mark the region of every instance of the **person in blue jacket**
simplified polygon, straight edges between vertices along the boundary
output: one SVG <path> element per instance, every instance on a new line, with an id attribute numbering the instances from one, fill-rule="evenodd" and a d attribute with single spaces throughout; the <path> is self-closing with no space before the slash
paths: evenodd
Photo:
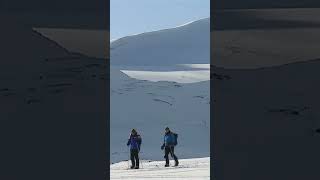
<path id="1" fill-rule="evenodd" d="M 165 167 L 169 167 L 169 152 L 171 155 L 171 157 L 173 157 L 175 161 L 175 166 L 178 166 L 179 162 L 178 163 L 178 159 L 174 152 L 174 147 L 176 144 L 175 140 L 175 136 L 176 134 L 172 132 L 171 131 L 167 126 L 165 129 L 164 142 L 162 146 L 161 147 L 162 151 L 163 149 L 165 150 L 165 154 L 164 159 L 165 157 L 166 161 Z"/>
<path id="2" fill-rule="evenodd" d="M 132 164 L 131 169 L 139 169 L 139 157 L 140 147 L 142 142 L 142 138 L 141 137 L 137 132 L 135 129 L 132 129 L 130 136 L 127 143 L 127 146 L 130 146 L 130 154 L 131 162 Z"/>

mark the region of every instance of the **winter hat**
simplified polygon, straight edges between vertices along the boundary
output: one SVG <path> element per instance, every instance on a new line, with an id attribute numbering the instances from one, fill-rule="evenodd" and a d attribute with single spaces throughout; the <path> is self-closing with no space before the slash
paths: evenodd
<path id="1" fill-rule="evenodd" d="M 169 127 L 166 127 L 165 130 L 170 130 Z"/>
<path id="2" fill-rule="evenodd" d="M 133 133 L 137 133 L 138 132 L 134 129 L 133 128 L 131 132 Z"/>

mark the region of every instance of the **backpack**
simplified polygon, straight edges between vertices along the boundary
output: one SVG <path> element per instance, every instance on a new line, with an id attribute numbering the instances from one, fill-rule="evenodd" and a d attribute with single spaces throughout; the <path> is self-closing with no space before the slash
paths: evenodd
<path id="1" fill-rule="evenodd" d="M 177 133 L 173 133 L 173 138 L 174 136 L 173 141 L 174 146 L 176 146 L 178 144 L 177 137 L 178 139 L 178 134 Z"/>

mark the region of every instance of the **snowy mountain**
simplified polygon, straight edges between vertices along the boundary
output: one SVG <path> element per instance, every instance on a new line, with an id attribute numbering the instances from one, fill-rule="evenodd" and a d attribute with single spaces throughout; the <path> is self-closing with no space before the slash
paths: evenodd
<path id="1" fill-rule="evenodd" d="M 184 179 L 201 180 L 210 179 L 210 158 L 197 158 L 193 159 L 184 159 L 180 161 L 180 167 L 166 167 L 168 168 L 163 167 L 163 162 L 155 161 L 144 161 L 140 164 L 144 167 L 138 170 L 128 170 L 128 162 L 123 162 L 112 164 L 110 168 L 111 170 L 110 179 L 116 179 L 135 180 L 140 179 L 142 180 L 147 179 L 151 179 L 151 178 L 156 180 L 161 179 L 171 180 L 180 179 Z"/>
<path id="2" fill-rule="evenodd" d="M 209 64 L 210 58 L 210 19 L 208 18 L 196 21 L 174 28 L 151 32 L 144 33 L 136 35 L 121 38 L 112 42 L 110 47 L 111 53 L 111 65 L 140 66 L 151 66 L 168 65 L 170 66 L 178 64 Z"/>
<path id="3" fill-rule="evenodd" d="M 179 144 L 176 150 L 176 155 L 180 158 L 197 158 L 210 156 L 210 99 L 209 64 L 210 47 L 209 40 L 210 31 L 209 24 L 209 18 L 192 22 L 178 27 L 152 32 L 148 32 L 119 39 L 111 43 L 111 90 L 110 94 L 111 100 L 111 149 L 110 156 L 113 163 L 128 159 L 128 150 L 126 144 L 130 132 L 133 127 L 141 134 L 143 141 L 142 147 L 140 155 L 143 160 L 163 160 L 163 153 L 160 148 L 163 142 L 164 129 L 167 125 L 175 132 L 179 134 Z"/>

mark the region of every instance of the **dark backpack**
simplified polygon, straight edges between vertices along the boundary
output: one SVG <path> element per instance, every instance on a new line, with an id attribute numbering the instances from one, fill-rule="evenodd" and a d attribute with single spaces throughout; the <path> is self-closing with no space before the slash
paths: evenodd
<path id="1" fill-rule="evenodd" d="M 175 147 L 178 143 L 177 138 L 178 138 L 178 134 L 177 133 L 173 133 L 174 141 L 173 143 Z"/>

